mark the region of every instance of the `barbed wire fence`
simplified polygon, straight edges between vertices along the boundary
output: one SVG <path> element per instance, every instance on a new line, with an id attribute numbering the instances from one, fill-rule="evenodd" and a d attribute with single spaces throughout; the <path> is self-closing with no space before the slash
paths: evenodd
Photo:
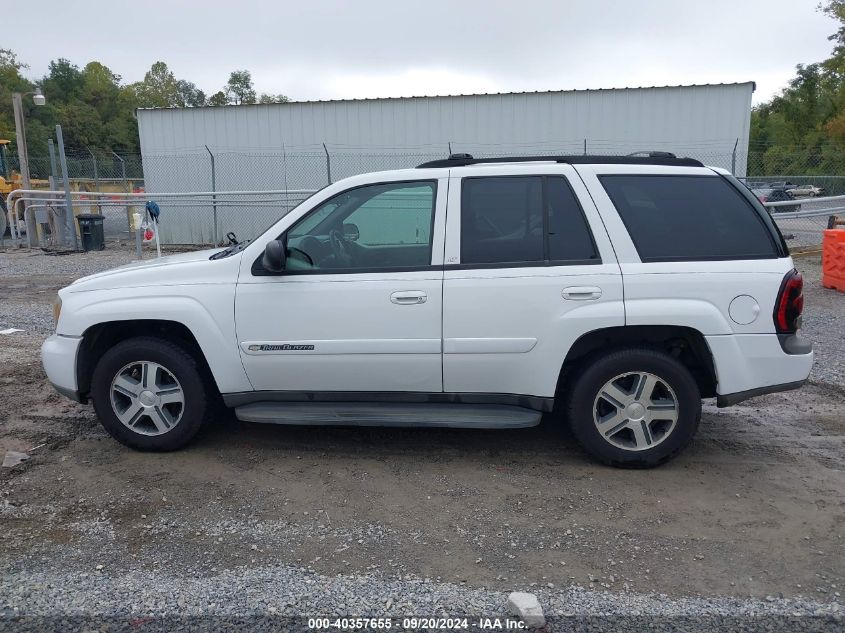
<path id="1" fill-rule="evenodd" d="M 792 246 L 817 247 L 827 223 L 827 216 L 793 217 L 796 211 L 825 210 L 824 204 L 814 204 L 810 197 L 845 195 L 845 152 L 829 148 L 815 151 L 751 146 L 747 152 L 730 143 L 680 147 L 668 142 L 654 142 L 640 148 L 600 139 L 579 139 L 563 142 L 495 144 L 452 142 L 409 147 L 367 147 L 328 145 L 235 151 L 212 147 L 192 148 L 159 155 L 122 154 L 92 150 L 67 151 L 68 174 L 73 191 L 111 193 L 147 192 L 147 199 L 156 200 L 156 192 L 230 192 L 220 196 L 207 195 L 161 201 L 162 217 L 160 236 L 163 243 L 196 245 L 221 243 L 230 231 L 242 239 L 252 239 L 314 191 L 340 179 L 367 172 L 414 167 L 428 161 L 444 158 L 451 153 L 467 153 L 480 157 L 593 154 L 598 155 L 626 154 L 644 150 L 671 151 L 732 172 L 758 193 L 774 186 L 790 190 L 806 184 L 815 187 L 810 194 L 796 195 L 796 204 L 769 208 Z M 132 212 L 143 211 L 142 200 L 134 204 L 104 196 L 82 197 L 74 213 L 102 213 L 107 240 L 135 240 L 130 228 Z M 35 187 L 47 189 L 51 175 L 56 189 L 63 186 L 48 155 L 30 156 L 30 172 Z M 235 195 L 244 191 L 276 191 L 274 196 Z M 11 170 L 18 169 L 15 155 L 6 157 Z M 829 204 L 834 211 L 841 205 Z"/>

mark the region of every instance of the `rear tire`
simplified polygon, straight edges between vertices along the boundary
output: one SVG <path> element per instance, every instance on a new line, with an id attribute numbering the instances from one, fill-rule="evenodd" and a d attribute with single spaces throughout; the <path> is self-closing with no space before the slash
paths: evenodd
<path id="1" fill-rule="evenodd" d="M 192 440 L 204 423 L 209 409 L 208 403 L 213 394 L 196 359 L 182 347 L 172 342 L 154 337 L 137 337 L 120 342 L 105 353 L 96 365 L 92 378 L 91 398 L 97 415 L 105 429 L 118 441 L 131 448 L 146 451 L 172 451 L 182 447 Z"/>
<path id="2" fill-rule="evenodd" d="M 673 458 L 689 444 L 698 429 L 701 411 L 701 397 L 697 383 L 687 368 L 673 357 L 659 351 L 646 348 L 628 348 L 601 355 L 588 362 L 572 385 L 568 398 L 567 415 L 572 432 L 585 451 L 605 464 L 627 468 L 648 468 L 657 466 Z"/>

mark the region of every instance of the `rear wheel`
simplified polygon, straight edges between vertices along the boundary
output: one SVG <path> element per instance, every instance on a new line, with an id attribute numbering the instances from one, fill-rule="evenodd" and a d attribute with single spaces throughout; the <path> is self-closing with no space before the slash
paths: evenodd
<path id="1" fill-rule="evenodd" d="M 634 468 L 646 468 L 659 465 L 674 457 L 689 444 L 698 427 L 701 409 L 700 391 L 692 375 L 678 360 L 662 352 L 645 348 L 631 348 L 608 353 L 593 360 L 575 381 L 569 394 L 568 417 L 574 435 L 587 452 L 602 462 L 615 466 Z"/>
<path id="2" fill-rule="evenodd" d="M 115 439 L 128 446 L 139 450 L 166 451 L 178 449 L 188 443 L 200 429 L 205 419 L 211 392 L 195 359 L 188 351 L 169 341 L 153 337 L 137 337 L 120 342 L 104 354 L 93 371 L 91 395 L 95 410 L 103 426 Z"/>

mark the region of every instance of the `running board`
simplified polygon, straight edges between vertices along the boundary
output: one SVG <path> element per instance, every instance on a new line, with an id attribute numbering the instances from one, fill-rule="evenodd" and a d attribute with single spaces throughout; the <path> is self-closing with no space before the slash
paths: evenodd
<path id="1" fill-rule="evenodd" d="M 360 403 L 316 403 L 259 402 L 236 407 L 235 414 L 241 421 L 289 425 L 315 425 L 406 427 L 440 427 L 490 429 L 506 429 L 536 426 L 541 420 L 542 412 L 515 406 L 425 403 L 386 403 L 382 404 Z"/>

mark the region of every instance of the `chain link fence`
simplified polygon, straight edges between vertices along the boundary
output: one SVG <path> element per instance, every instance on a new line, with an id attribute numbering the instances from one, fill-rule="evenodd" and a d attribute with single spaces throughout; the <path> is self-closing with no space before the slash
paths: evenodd
<path id="1" fill-rule="evenodd" d="M 669 151 L 701 160 L 706 165 L 721 167 L 739 176 L 765 203 L 776 202 L 781 194 L 795 200 L 793 204 L 769 207 L 791 246 L 818 246 L 829 215 L 845 204 L 813 202 L 814 197 L 845 195 L 845 152 L 824 149 L 813 152 L 754 146 L 746 153 L 733 144 L 681 148 L 665 142 L 650 143 L 648 147 L 630 147 L 608 140 L 580 139 L 567 142 L 495 145 L 457 143 L 398 148 L 372 148 L 333 146 L 285 148 L 268 151 L 223 151 L 208 147 L 158 155 L 123 155 L 94 151 L 75 151 L 66 153 L 72 191 L 116 193 L 147 192 L 147 199 L 156 200 L 162 209 L 160 237 L 165 244 L 208 244 L 224 242 L 227 233 L 235 233 L 240 240 L 253 238 L 312 192 L 338 180 L 366 172 L 406 168 L 461 152 L 490 157 L 539 155 L 626 154 L 643 150 Z M 81 200 L 74 212 L 103 213 L 106 238 L 134 240 L 130 227 L 132 212 L 143 211 L 143 201 L 129 205 L 126 200 L 106 196 Z M 48 154 L 30 157 L 30 171 L 35 187 L 47 189 L 54 167 Z M 215 195 L 158 199 L 155 192 L 220 192 Z M 272 196 L 237 195 L 246 192 L 276 192 Z M 17 167 L 16 157 L 9 155 L 7 162 L 14 171 Z M 54 178 L 54 188 L 62 189 L 61 179 Z M 771 191 L 784 192 L 771 197 Z"/>

